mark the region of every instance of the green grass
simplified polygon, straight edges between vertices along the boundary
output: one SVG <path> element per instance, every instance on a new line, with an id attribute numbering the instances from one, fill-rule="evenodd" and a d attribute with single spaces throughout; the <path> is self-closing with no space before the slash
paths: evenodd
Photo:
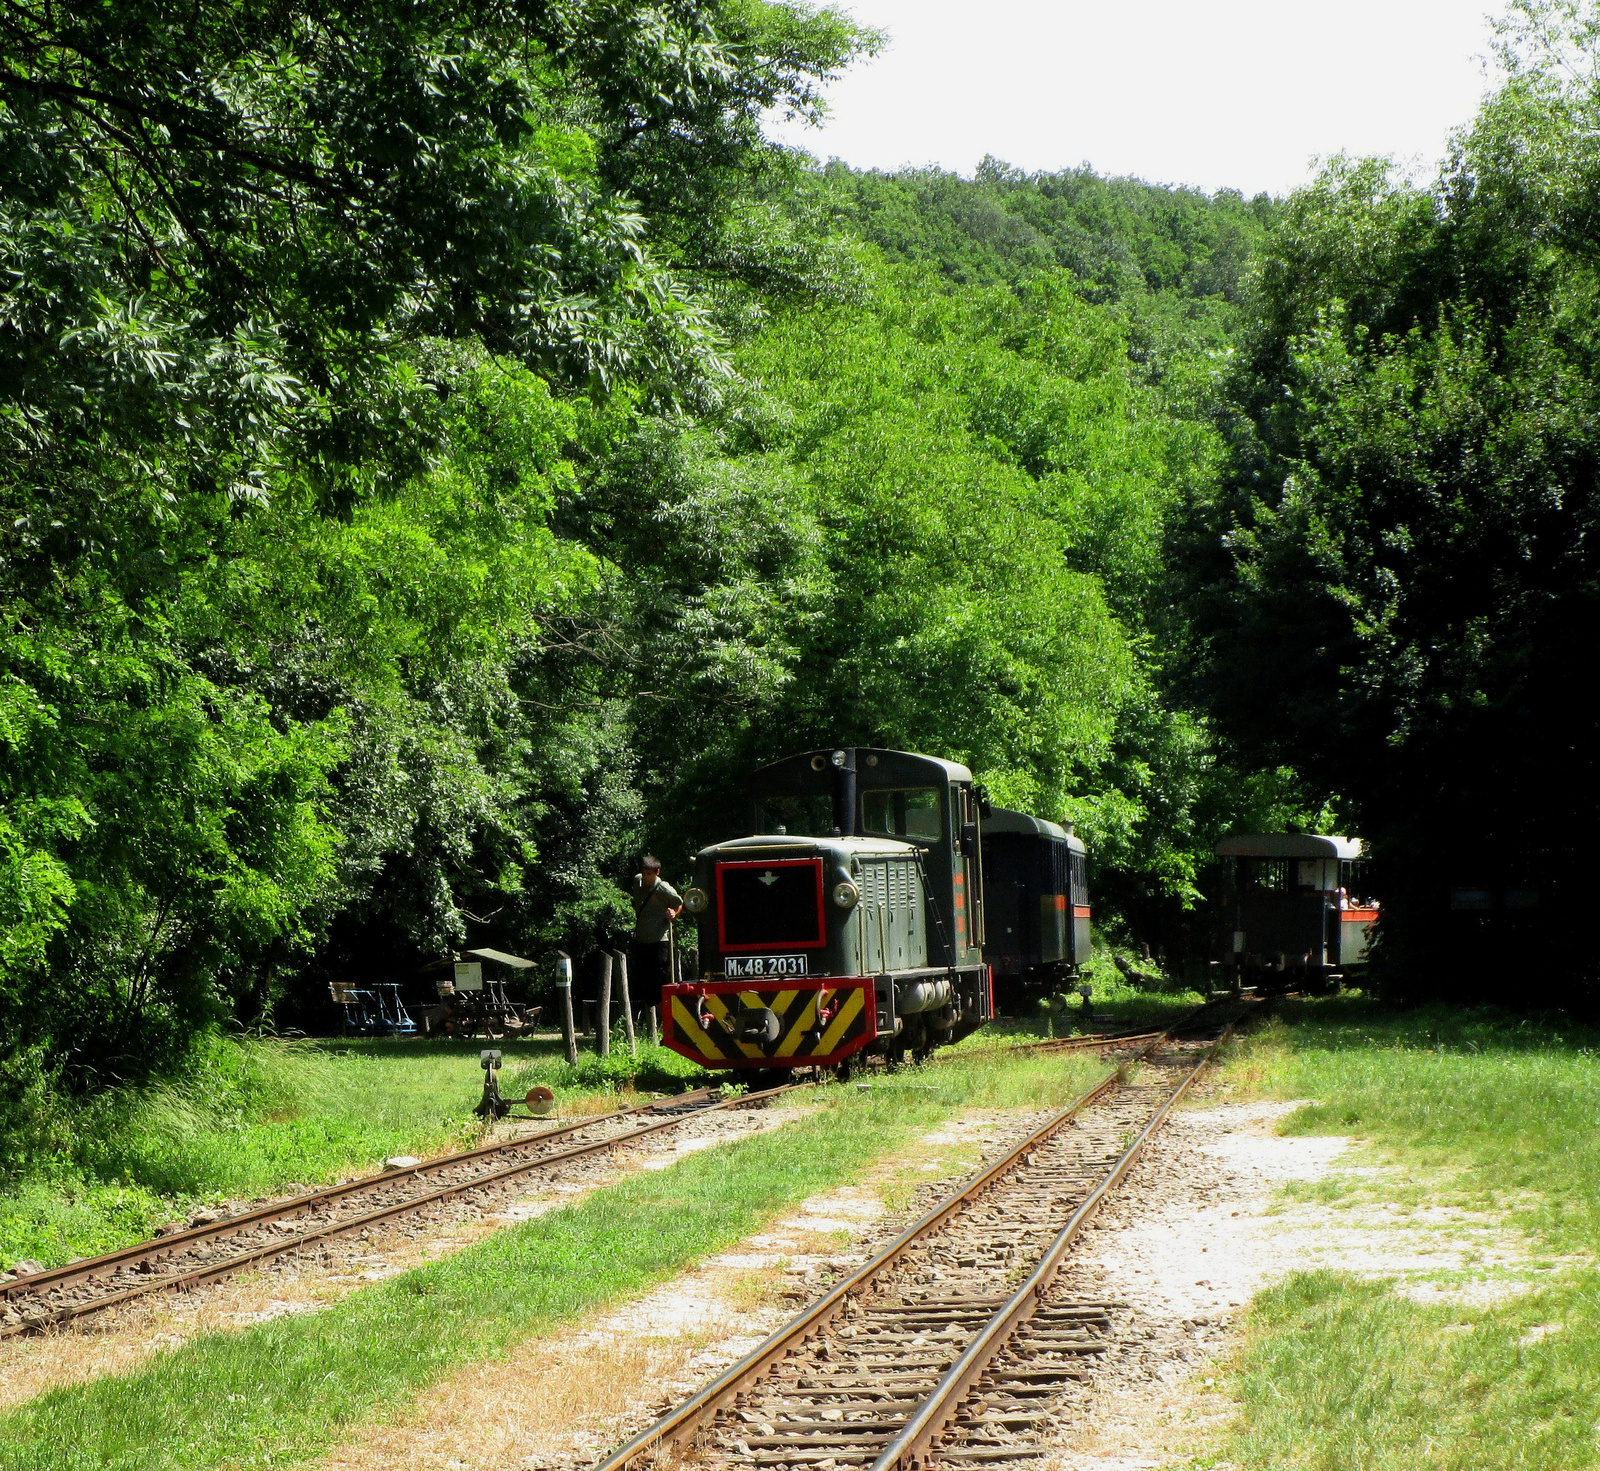
<path id="1" fill-rule="evenodd" d="M 1108 963 L 1097 965 L 1091 983 L 1091 1013 L 1085 1017 L 1082 1000 L 1077 993 L 1038 1000 L 1025 1015 L 992 1022 L 957 1045 L 962 1051 L 1098 1032 L 1165 1026 L 1202 1004 L 1205 998 L 1200 992 L 1177 984 L 1158 990 L 1129 985 Z"/>
<path id="2" fill-rule="evenodd" d="M 147 1089 L 109 1093 L 84 1104 L 56 1104 L 56 1146 L 0 1192 L 0 1266 L 25 1256 L 53 1265 L 125 1246 L 202 1203 L 267 1195 L 374 1169 L 389 1154 L 426 1155 L 470 1143 L 481 1130 L 473 1111 L 483 1087 L 476 1040 L 328 1041 L 216 1038 L 202 1053 L 186 1078 Z M 540 1081 L 556 1088 L 561 1102 L 587 1112 L 616 1095 L 632 1074 L 666 1092 L 699 1085 L 705 1074 L 667 1049 L 641 1047 L 641 1058 L 583 1056 L 574 1068 L 559 1054 L 559 1043 L 508 1045 L 501 1090 L 509 1097 Z"/>
<path id="3" fill-rule="evenodd" d="M 1285 1134 L 1353 1134 L 1367 1142 L 1358 1159 L 1391 1168 L 1337 1178 L 1290 1194 L 1343 1207 L 1378 1202 L 1402 1211 L 1433 1203 L 1480 1211 L 1524 1234 L 1530 1253 L 1527 1264 L 1477 1274 L 1530 1289 L 1488 1308 L 1415 1303 L 1387 1282 L 1328 1272 L 1294 1274 L 1252 1305 L 1235 1377 L 1242 1421 L 1221 1454 L 1239 1467 L 1379 1471 L 1516 1467 L 1552 1471 L 1600 1465 L 1600 1274 L 1593 1269 L 1600 1240 L 1600 1037 L 1592 1029 L 1446 1008 L 1391 1011 L 1354 997 L 1282 1006 L 1279 1019 L 1236 1049 L 1226 1071 L 1233 1081 L 1281 1097 L 1316 1099 L 1286 1120 Z M 1458 1271 L 1432 1274 L 1447 1284 L 1475 1274 Z"/>
<path id="4" fill-rule="evenodd" d="M 159 1356 L 142 1370 L 48 1393 L 0 1420 L 0 1467 L 22 1471 L 175 1471 L 179 1468 L 286 1466 L 312 1459 L 351 1427 L 397 1397 L 414 1394 L 455 1369 L 489 1360 L 515 1342 L 674 1275 L 708 1253 L 727 1247 L 811 1193 L 857 1178 L 873 1159 L 962 1106 L 1028 1106 L 1065 1101 L 1104 1073 L 1095 1059 L 946 1060 L 873 1081 L 868 1089 L 836 1085 L 817 1095 L 822 1109 L 783 1129 L 691 1155 L 669 1170 L 637 1174 L 564 1210 L 509 1228 L 447 1259 L 356 1293 L 321 1314 L 281 1318 L 240 1332 L 204 1336 Z M 492 1361 L 473 1372 L 495 1373 Z"/>
<path id="5" fill-rule="evenodd" d="M 1588 1271 L 1489 1311 L 1418 1304 L 1396 1295 L 1387 1284 L 1320 1272 L 1298 1274 L 1261 1296 L 1251 1311 L 1248 1346 L 1237 1379 L 1246 1421 L 1225 1451 L 1225 1460 L 1243 1468 L 1313 1468 L 1317 1471 L 1414 1471 L 1500 1471 L 1504 1467 L 1568 1471 L 1597 1464 L 1596 1426 L 1600 1419 L 1600 1276 Z M 1561 1331 L 1535 1338 L 1529 1331 L 1554 1325 Z"/>
<path id="6" fill-rule="evenodd" d="M 205 1047 L 184 1079 L 150 1088 L 111 1092 L 83 1104 L 56 1103 L 41 1132 L 56 1139 L 0 1188 L 0 1268 L 25 1257 L 52 1266 L 118 1249 L 205 1204 L 275 1194 L 373 1170 L 389 1154 L 427 1155 L 471 1143 L 481 1129 L 472 1111 L 481 1093 L 480 1040 L 442 1039 L 298 1040 L 218 1037 Z M 575 1065 L 566 1063 L 559 1041 L 503 1041 L 502 1095 L 517 1098 L 535 1084 L 551 1086 L 564 1108 L 581 1112 L 636 1101 L 635 1089 L 675 1092 L 712 1082 L 712 1075 L 664 1047 L 640 1043 L 636 1057 L 628 1053 L 619 1035 L 609 1058 L 597 1057 L 588 1040 Z M 1071 1032 L 1078 1002 L 1068 1009 L 976 1034 L 965 1047 Z M 1125 988 L 1127 1005 L 1175 1015 L 1191 1003 L 1183 997 L 1148 997 Z M 1113 1024 L 1097 1014 L 1096 1029 Z"/>

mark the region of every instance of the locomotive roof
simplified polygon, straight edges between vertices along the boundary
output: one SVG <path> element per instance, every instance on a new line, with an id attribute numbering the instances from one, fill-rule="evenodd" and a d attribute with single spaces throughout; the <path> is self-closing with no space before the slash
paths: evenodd
<path id="1" fill-rule="evenodd" d="M 1040 836 L 1066 842 L 1070 850 L 1081 853 L 1086 852 L 1085 844 L 1075 835 L 1056 823 L 1016 811 L 995 807 L 983 821 L 983 830 L 987 833 L 1014 833 Z"/>
<path id="2" fill-rule="evenodd" d="M 958 763 L 926 755 L 883 748 L 852 748 L 831 747 L 799 753 L 767 764 L 752 774 L 751 782 L 758 785 L 765 775 L 782 773 L 785 768 L 795 767 L 805 770 L 812 770 L 812 758 L 821 756 L 826 764 L 818 770 L 827 770 L 835 751 L 843 749 L 855 751 L 858 779 L 870 782 L 873 766 L 881 761 L 892 769 L 920 763 L 941 768 L 947 782 L 968 783 L 973 779 L 970 769 Z M 876 758 L 870 765 L 868 758 Z"/>
<path id="3" fill-rule="evenodd" d="M 875 855 L 882 854 L 904 856 L 915 851 L 915 845 L 892 839 L 868 837 L 815 837 L 796 834 L 768 834 L 745 837 L 711 845 L 701 851 L 701 855 L 727 852 L 731 850 L 748 850 L 753 862 L 760 856 L 771 855 L 775 857 L 802 847 L 824 849 L 847 855 Z"/>
<path id="4" fill-rule="evenodd" d="M 1364 846 L 1361 839 L 1334 835 L 1316 835 L 1304 833 L 1241 834 L 1218 842 L 1215 852 L 1220 857 L 1248 857 L 1314 859 L 1321 858 L 1354 859 L 1362 857 Z"/>

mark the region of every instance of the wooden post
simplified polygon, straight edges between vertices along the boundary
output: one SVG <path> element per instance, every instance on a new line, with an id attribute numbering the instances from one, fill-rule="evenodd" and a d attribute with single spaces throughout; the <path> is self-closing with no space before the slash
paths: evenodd
<path id="1" fill-rule="evenodd" d="M 620 1004 L 626 1038 L 630 1056 L 637 1057 L 637 1043 L 634 1020 L 631 1005 L 627 951 L 620 949 L 615 952 L 618 981 L 620 989 Z"/>
<path id="2" fill-rule="evenodd" d="M 610 952 L 602 951 L 598 1002 L 596 1010 L 595 1031 L 595 1046 L 597 1055 L 602 1057 L 609 1056 L 611 1036 L 610 1011 L 613 959 Z"/>
<path id="3" fill-rule="evenodd" d="M 656 1047 L 660 1045 L 657 1007 L 651 1006 L 648 1012 L 648 1034 L 651 1047 Z"/>
<path id="4" fill-rule="evenodd" d="M 557 985 L 561 1000 L 562 1028 L 566 1058 L 569 1064 L 577 1064 L 577 1045 L 572 1002 L 572 961 L 564 952 L 558 952 Z"/>

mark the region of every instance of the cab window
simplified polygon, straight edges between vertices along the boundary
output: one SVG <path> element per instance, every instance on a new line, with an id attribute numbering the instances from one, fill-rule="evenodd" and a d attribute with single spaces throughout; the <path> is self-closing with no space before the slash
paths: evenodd
<path id="1" fill-rule="evenodd" d="M 937 840 L 943 828 L 939 788 L 920 787 L 903 789 L 878 789 L 862 792 L 860 796 L 860 828 L 862 832 L 892 837 Z"/>
<path id="2" fill-rule="evenodd" d="M 814 837 L 827 836 L 835 827 L 831 796 L 824 794 L 812 793 L 788 796 L 769 796 L 760 799 L 757 811 L 757 835 L 768 835 L 782 832 L 791 835 Z"/>

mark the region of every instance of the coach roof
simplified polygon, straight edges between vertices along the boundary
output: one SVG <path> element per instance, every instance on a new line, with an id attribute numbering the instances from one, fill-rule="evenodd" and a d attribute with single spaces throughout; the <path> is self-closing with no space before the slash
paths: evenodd
<path id="1" fill-rule="evenodd" d="M 1316 835 L 1304 833 L 1240 834 L 1218 842 L 1215 852 L 1220 857 L 1244 857 L 1302 859 L 1358 859 L 1363 855 L 1364 847 L 1361 839 L 1334 835 Z"/>

